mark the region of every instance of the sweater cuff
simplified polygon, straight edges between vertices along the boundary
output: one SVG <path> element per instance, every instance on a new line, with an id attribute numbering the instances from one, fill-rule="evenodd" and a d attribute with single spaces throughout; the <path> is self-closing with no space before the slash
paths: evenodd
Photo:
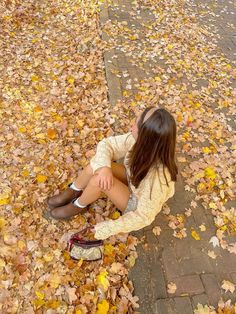
<path id="1" fill-rule="evenodd" d="M 93 175 L 94 174 L 96 170 L 103 167 L 107 167 L 111 168 L 111 161 L 104 162 L 103 164 L 96 163 L 96 161 L 92 159 L 90 161 L 90 165 L 93 171 Z"/>
<path id="2" fill-rule="evenodd" d="M 109 228 L 107 225 L 107 221 L 104 221 L 99 223 L 94 226 L 95 232 L 94 237 L 99 240 L 104 240 L 108 238 L 114 234 Z"/>

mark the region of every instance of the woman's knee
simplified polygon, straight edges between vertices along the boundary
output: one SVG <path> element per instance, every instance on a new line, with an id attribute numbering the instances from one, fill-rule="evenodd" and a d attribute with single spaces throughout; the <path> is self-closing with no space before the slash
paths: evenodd
<path id="1" fill-rule="evenodd" d="M 125 166 L 122 164 L 114 162 L 112 162 L 111 167 L 113 175 L 114 176 L 125 184 L 128 185 L 126 170 Z"/>
<path id="2" fill-rule="evenodd" d="M 92 175 L 93 175 L 93 170 L 90 164 L 90 163 L 86 166 L 85 166 L 84 170 L 87 174 Z"/>
<path id="3" fill-rule="evenodd" d="M 95 188 L 99 188 L 99 184 L 97 176 L 97 174 L 93 174 L 88 183 L 89 185 L 95 187 Z"/>

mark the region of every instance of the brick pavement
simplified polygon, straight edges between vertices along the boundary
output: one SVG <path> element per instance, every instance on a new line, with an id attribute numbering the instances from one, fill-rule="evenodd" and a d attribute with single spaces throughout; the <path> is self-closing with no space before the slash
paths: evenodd
<path id="1" fill-rule="evenodd" d="M 236 274 L 234 265 L 236 265 L 236 256 L 220 248 L 213 248 L 221 257 L 212 260 L 207 254 L 207 250 L 213 250 L 209 240 L 216 233 L 212 215 L 199 205 L 186 222 L 186 229 L 196 228 L 204 222 L 208 230 L 201 234 L 201 240 L 197 241 L 190 236 L 182 239 L 174 238 L 172 229 L 168 225 L 168 220 L 166 214 L 160 213 L 152 224 L 142 230 L 131 233 L 145 240 L 137 246 L 138 258 L 135 265 L 130 271 L 129 278 L 133 281 L 135 289 L 134 293 L 140 298 L 138 312 L 144 314 L 165 314 L 169 313 L 184 314 L 192 314 L 198 303 L 216 306 L 221 296 L 225 301 L 230 298 L 235 303 L 236 295 L 225 293 L 220 287 L 223 279 L 230 280 L 236 284 Z M 136 1 L 118 0 L 120 1 L 105 1 L 101 8 L 100 19 L 103 40 L 109 41 L 111 49 L 106 51 L 104 57 L 110 104 L 115 105 L 119 99 L 122 99 L 124 90 L 130 91 L 130 98 L 137 90 L 134 83 L 132 86 L 130 79 L 134 82 L 140 82 L 143 78 L 153 76 L 155 65 L 165 67 L 163 60 L 159 58 L 144 60 L 142 53 L 142 45 L 147 30 L 142 27 L 156 18 L 149 9 L 140 7 Z M 218 48 L 231 60 L 235 60 L 236 44 L 236 8 L 232 1 L 189 1 L 194 11 L 200 13 L 199 23 L 205 23 L 211 26 Z M 183 178 L 179 176 L 174 197 L 167 202 L 172 214 L 183 213 L 193 197 L 192 193 L 185 191 Z M 167 284 L 172 281 L 176 283 L 177 289 L 174 294 L 168 294 L 167 289 Z M 156 225 L 160 226 L 162 230 L 161 234 L 157 237 L 153 234 L 152 229 Z M 119 36 L 118 25 L 123 25 L 126 29 L 124 36 Z M 107 26 L 114 25 L 114 33 L 109 33 Z M 134 33 L 138 35 L 138 40 L 128 40 Z M 208 13 L 213 11 L 218 17 Z M 134 10 L 138 14 L 133 14 Z"/>

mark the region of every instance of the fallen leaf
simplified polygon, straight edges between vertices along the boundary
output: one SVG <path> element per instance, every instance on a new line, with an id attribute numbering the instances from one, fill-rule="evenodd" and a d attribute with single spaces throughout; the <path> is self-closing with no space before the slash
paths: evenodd
<path id="1" fill-rule="evenodd" d="M 176 292 L 177 287 L 175 283 L 171 282 L 167 285 L 168 290 L 167 288 L 167 292 L 171 294 L 172 294 Z"/>
<path id="2" fill-rule="evenodd" d="M 194 230 L 191 232 L 192 237 L 196 240 L 200 240 L 201 239 L 198 233 Z"/>
<path id="3" fill-rule="evenodd" d="M 160 226 L 155 226 L 152 230 L 155 235 L 158 236 L 160 235 L 161 230 Z"/>
<path id="4" fill-rule="evenodd" d="M 212 251 L 208 250 L 208 256 L 209 256 L 214 259 L 217 257 L 214 252 L 215 251 Z"/>
<path id="5" fill-rule="evenodd" d="M 97 306 L 98 308 L 96 312 L 96 314 L 107 314 L 109 310 L 109 302 L 106 300 L 102 300 Z"/>
<path id="6" fill-rule="evenodd" d="M 214 247 L 219 246 L 219 240 L 216 236 L 212 236 L 210 240 L 209 241 L 210 244 L 211 242 Z"/>
<path id="7" fill-rule="evenodd" d="M 36 179 L 38 183 L 42 183 L 46 182 L 47 178 L 47 176 L 40 174 L 38 174 L 36 178 Z"/>
<path id="8" fill-rule="evenodd" d="M 202 231 L 206 231 L 206 226 L 203 224 L 199 226 L 199 229 Z"/>
<path id="9" fill-rule="evenodd" d="M 230 291 L 232 294 L 235 290 L 235 286 L 232 282 L 225 280 L 223 280 L 222 283 L 221 287 L 226 291 L 224 292 Z"/>

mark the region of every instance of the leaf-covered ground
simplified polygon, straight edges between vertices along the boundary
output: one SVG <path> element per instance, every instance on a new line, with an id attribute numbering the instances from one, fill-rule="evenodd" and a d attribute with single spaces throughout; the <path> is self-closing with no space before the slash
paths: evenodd
<path id="1" fill-rule="evenodd" d="M 1 184 L 0 199 L 1 255 L 0 261 L 1 275 L 1 313 L 96 313 L 104 313 L 109 306 L 110 313 L 117 312 L 124 313 L 136 300 L 132 295 L 132 284 L 127 281 L 127 270 L 133 263 L 136 256 L 134 251 L 135 239 L 125 236 L 118 241 L 110 239 L 105 246 L 105 254 L 103 262 L 82 263 L 71 260 L 65 249 L 67 240 L 72 233 L 83 229 L 87 222 L 93 223 L 112 216 L 112 205 L 102 199 L 83 216 L 78 216 L 71 222 L 49 222 L 42 217 L 45 198 L 64 188 L 88 162 L 95 150 L 97 142 L 106 136 L 113 134 L 112 125 L 114 118 L 108 104 L 103 58 L 104 42 L 100 39 L 98 18 L 99 6 L 98 1 L 67 1 L 3 1 L 1 9 L 1 66 L 0 86 L 1 90 Z M 98 304 L 99 300 L 105 297 L 104 303 Z"/>
<path id="2" fill-rule="evenodd" d="M 0 259 L 1 277 L 1 312 L 6 313 L 108 313 L 133 313 L 138 305 L 138 298 L 134 296 L 132 282 L 127 279 L 128 270 L 135 263 L 137 238 L 129 235 L 114 236 L 105 241 L 105 255 L 102 262 L 72 261 L 65 249 L 67 240 L 72 233 L 81 230 L 88 222 L 93 224 L 107 218 L 115 219 L 119 214 L 108 200 L 102 199 L 91 205 L 88 213 L 69 222 L 49 222 L 42 217 L 45 198 L 64 188 L 88 162 L 95 151 L 97 142 L 107 136 L 128 131 L 133 112 L 149 105 L 163 105 L 173 113 L 178 124 L 178 162 L 184 165 L 182 173 L 186 182 L 185 190 L 196 193 L 196 197 L 191 204 L 193 208 L 198 201 L 213 214 L 217 231 L 214 246 L 219 242 L 222 248 L 236 255 L 236 242 L 227 240 L 227 236 L 236 235 L 236 209 L 226 205 L 235 198 L 235 137 L 232 125 L 236 101 L 236 91 L 232 86 L 236 73 L 233 63 L 218 53 L 216 44 L 208 31 L 197 24 L 194 16 L 183 5 L 185 1 L 134 1 L 139 4 L 151 8 L 156 15 L 155 23 L 148 26 L 141 46 L 142 54 L 132 46 L 140 37 L 125 25 L 108 23 L 104 26 L 111 38 L 111 44 L 102 41 L 98 15 L 101 2 L 94 1 L 3 1 L 0 8 L 1 30 L 0 64 L 1 112 L 1 182 L 0 201 L 1 255 Z M 155 64 L 156 77 L 141 81 L 136 87 L 140 90 L 132 99 L 128 98 L 130 85 L 124 93 L 124 101 L 113 108 L 109 106 L 103 59 L 104 51 L 115 44 L 118 34 L 129 40 L 126 48 L 137 63 L 157 58 L 168 64 L 168 71 Z M 181 227 L 173 234 L 179 238 L 187 236 L 182 221 L 170 215 L 170 227 Z M 224 282 L 224 289 L 234 289 L 230 283 Z M 200 235 L 195 231 L 191 236 L 197 239 Z M 191 214 L 190 208 L 186 216 Z"/>

